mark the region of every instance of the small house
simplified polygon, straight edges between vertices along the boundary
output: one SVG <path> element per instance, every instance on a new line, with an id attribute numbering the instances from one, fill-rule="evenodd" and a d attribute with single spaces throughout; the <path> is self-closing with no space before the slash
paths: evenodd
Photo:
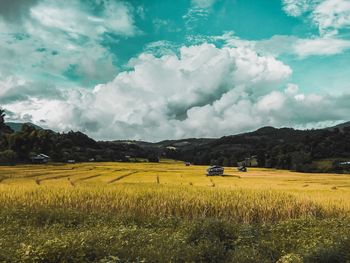
<path id="1" fill-rule="evenodd" d="M 31 158 L 32 163 L 37 164 L 44 164 L 48 163 L 48 162 L 50 159 L 50 157 L 46 155 L 41 153 L 41 154 L 36 155 Z"/>
<path id="2" fill-rule="evenodd" d="M 350 168 L 350 161 L 342 161 L 338 163 L 338 166 L 337 164 L 338 169 L 343 170 L 349 170 Z"/>
<path id="3" fill-rule="evenodd" d="M 189 162 L 185 162 L 185 166 L 191 166 L 191 163 Z"/>
<path id="4" fill-rule="evenodd" d="M 207 170 L 207 176 L 211 176 L 222 175 L 224 174 L 224 168 L 220 166 L 215 165 L 210 167 Z"/>
<path id="5" fill-rule="evenodd" d="M 67 163 L 71 164 L 75 164 L 76 162 L 77 161 L 70 159 L 72 160 L 68 160 Z"/>
<path id="6" fill-rule="evenodd" d="M 176 147 L 172 146 L 167 146 L 166 149 L 171 151 L 175 151 L 178 149 Z"/>

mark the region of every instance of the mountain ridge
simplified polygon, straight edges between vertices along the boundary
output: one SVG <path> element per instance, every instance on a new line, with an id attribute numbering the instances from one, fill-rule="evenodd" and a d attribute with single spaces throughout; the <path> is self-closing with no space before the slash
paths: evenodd
<path id="1" fill-rule="evenodd" d="M 340 126 L 331 128 L 304 130 L 299 130 L 291 128 L 285 128 L 263 127 L 255 131 L 216 138 L 193 138 L 174 140 L 166 140 L 154 143 L 150 142 L 126 140 L 112 141 L 97 141 L 80 132 L 57 133 L 50 130 L 37 130 L 34 126 L 30 126 L 20 132 L 0 135 L 0 164 L 2 157 L 6 161 L 11 157 L 12 162 L 20 162 L 25 163 L 30 162 L 32 154 L 42 153 L 51 156 L 53 162 L 65 162 L 69 160 L 75 160 L 79 162 L 86 162 L 90 160 L 101 161 L 124 161 L 137 160 L 137 158 L 153 160 L 160 158 L 166 158 L 184 161 L 200 165 L 214 164 L 228 166 L 235 166 L 241 161 L 254 155 L 257 160 L 257 165 L 260 167 L 286 169 L 307 172 L 317 172 L 335 171 L 337 160 L 350 161 L 350 127 L 347 122 Z M 323 160 L 328 160 L 329 165 L 321 170 L 315 163 Z M 1 157 L 1 151 L 6 156 Z"/>
<path id="2" fill-rule="evenodd" d="M 23 125 L 28 125 L 33 127 L 38 130 L 42 130 L 43 128 L 37 125 L 30 122 L 23 122 L 25 123 L 17 122 L 5 122 L 5 126 L 6 125 L 12 129 L 13 131 L 18 132 L 22 130 Z"/>

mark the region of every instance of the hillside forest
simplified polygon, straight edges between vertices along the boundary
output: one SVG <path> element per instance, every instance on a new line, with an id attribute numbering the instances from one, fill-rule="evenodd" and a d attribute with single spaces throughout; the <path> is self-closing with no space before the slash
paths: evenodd
<path id="1" fill-rule="evenodd" d="M 97 141 L 80 132 L 71 131 L 66 133 L 60 133 L 40 128 L 29 123 L 21 125 L 21 129 L 16 132 L 5 123 L 5 111 L 0 109 L 0 164 L 9 164 L 30 163 L 32 157 L 40 153 L 50 156 L 52 162 L 66 162 L 71 159 L 77 162 L 98 161 L 136 161 L 144 159 L 155 162 L 162 158 L 167 158 L 189 162 L 199 165 L 209 165 L 214 164 L 226 166 L 237 166 L 238 162 L 253 156 L 257 160 L 256 165 L 260 167 L 286 169 L 303 172 L 337 172 L 342 173 L 350 170 L 346 163 L 350 160 L 350 123 L 324 129 L 298 130 L 290 128 L 281 128 L 265 127 L 253 132 L 223 137 L 218 139 L 192 139 L 170 140 L 154 143 L 138 141 Z"/>

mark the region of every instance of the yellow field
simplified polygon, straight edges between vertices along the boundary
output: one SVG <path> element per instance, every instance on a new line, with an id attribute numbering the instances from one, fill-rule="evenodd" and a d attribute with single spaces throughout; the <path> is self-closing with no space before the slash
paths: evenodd
<path id="1" fill-rule="evenodd" d="M 279 170 L 251 168 L 247 173 L 240 173 L 234 168 L 225 168 L 225 176 L 211 177 L 205 176 L 206 166 L 194 166 L 186 167 L 182 162 L 164 161 L 160 163 L 91 163 L 64 165 L 51 165 L 0 167 L 0 207 L 10 207 L 49 208 L 78 209 L 95 212 L 111 212 L 119 214 L 150 216 L 175 216 L 189 218 L 213 216 L 226 218 L 242 222 L 271 221 L 309 216 L 320 217 L 348 217 L 350 212 L 350 175 L 326 174 L 305 174 Z"/>

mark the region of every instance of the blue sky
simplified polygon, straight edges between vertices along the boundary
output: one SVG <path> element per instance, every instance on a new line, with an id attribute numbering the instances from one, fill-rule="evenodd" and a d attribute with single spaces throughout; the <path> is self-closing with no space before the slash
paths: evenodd
<path id="1" fill-rule="evenodd" d="M 349 120 L 350 106 L 350 0 L 164 0 L 69 0 L 2 0 L 0 4 L 0 104 L 8 113 L 8 120 L 33 122 L 44 127 L 60 131 L 80 130 L 97 139 L 139 139 L 155 141 L 172 138 L 199 137 L 215 137 L 253 130 L 266 125 L 302 128 L 321 127 Z"/>

